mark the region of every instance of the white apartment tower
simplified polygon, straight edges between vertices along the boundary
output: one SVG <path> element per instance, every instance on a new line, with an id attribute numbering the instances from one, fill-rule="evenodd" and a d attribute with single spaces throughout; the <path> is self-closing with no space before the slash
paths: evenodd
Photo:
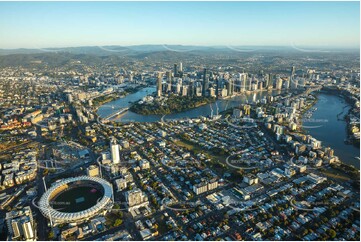
<path id="1" fill-rule="evenodd" d="M 120 162 L 119 146 L 116 142 L 116 140 L 117 139 L 113 138 L 110 143 L 111 157 L 113 164 L 119 164 Z"/>

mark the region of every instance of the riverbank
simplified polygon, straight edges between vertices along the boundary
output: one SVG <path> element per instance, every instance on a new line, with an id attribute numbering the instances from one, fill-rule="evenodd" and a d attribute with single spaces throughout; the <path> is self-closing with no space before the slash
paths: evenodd
<path id="1" fill-rule="evenodd" d="M 220 100 L 225 100 L 234 98 L 240 96 L 250 95 L 252 94 L 267 93 L 271 93 L 276 91 L 277 92 L 281 92 L 286 90 L 288 90 L 284 88 L 282 89 L 265 89 L 249 91 L 250 90 L 234 93 L 230 96 L 220 97 L 217 98 Z"/>
<path id="2" fill-rule="evenodd" d="M 162 115 L 169 114 L 178 113 L 190 110 L 216 101 L 215 97 L 196 97 L 184 96 L 172 95 L 168 97 L 159 98 L 161 99 L 155 98 L 153 102 L 147 103 L 146 102 L 142 103 L 136 102 L 131 105 L 129 110 L 135 113 L 143 115 Z"/>
<path id="3" fill-rule="evenodd" d="M 360 114 L 359 109 L 357 113 L 356 111 L 357 109 L 355 99 L 352 95 L 344 90 L 340 90 L 339 88 L 335 87 L 325 87 L 320 91 L 323 93 L 334 95 L 341 97 L 349 104 L 351 108 L 348 111 L 342 118 L 347 124 L 347 142 L 357 147 L 360 147 L 360 124 L 354 124 L 353 119 L 357 118 Z M 342 111 L 339 116 L 343 114 L 343 111 Z"/>
<path id="4" fill-rule="evenodd" d="M 347 124 L 344 120 L 340 120 L 338 116 L 343 116 L 338 114 L 348 112 L 349 105 L 345 105 L 344 99 L 334 94 L 325 93 L 317 93 L 318 101 L 313 103 L 308 109 L 312 107 L 316 108 L 312 115 L 312 119 L 310 119 L 310 123 L 314 123 L 315 125 L 301 128 L 302 133 L 311 135 L 313 137 L 321 141 L 323 147 L 331 147 L 341 162 L 339 165 L 340 169 L 347 168 L 350 172 L 350 174 L 356 174 L 360 166 L 359 160 L 355 158 L 359 156 L 360 148 L 345 143 L 345 139 L 347 136 Z"/>
<path id="5" fill-rule="evenodd" d="M 147 86 L 142 85 L 141 86 L 135 87 L 130 87 L 126 88 L 121 92 L 117 92 L 106 95 L 93 99 L 93 108 L 96 110 L 101 106 L 116 100 L 123 98 L 128 95 L 134 93 L 146 87 Z"/>
<path id="6" fill-rule="evenodd" d="M 255 103 L 260 100 L 269 96 L 276 96 L 282 94 L 282 91 L 274 90 L 270 92 L 256 92 L 258 93 L 240 95 L 226 100 L 220 99 L 216 100 L 212 103 L 207 105 L 203 105 L 186 111 L 176 113 L 168 114 L 165 119 L 178 120 L 190 118 L 205 117 L 210 116 L 213 108 L 214 115 L 228 109 L 235 107 L 239 107 L 240 104 L 249 103 Z M 141 100 L 145 97 L 150 95 L 156 91 L 156 87 L 152 86 L 152 87 L 143 88 L 143 89 L 135 93 L 131 94 L 102 106 L 97 110 L 97 114 L 102 117 L 110 115 L 116 111 L 122 108 L 126 108 L 130 107 L 131 103 L 135 103 Z M 162 114 L 144 115 L 135 113 L 129 110 L 125 113 L 118 119 L 114 121 L 119 122 L 126 123 L 131 122 L 159 122 L 163 116 Z M 114 106 L 114 109 L 111 107 Z"/>
<path id="7" fill-rule="evenodd" d="M 109 94 L 93 99 L 93 106 L 96 108 L 107 103 L 123 97 L 124 97 L 125 92 L 116 92 L 118 93 L 113 93 Z"/>

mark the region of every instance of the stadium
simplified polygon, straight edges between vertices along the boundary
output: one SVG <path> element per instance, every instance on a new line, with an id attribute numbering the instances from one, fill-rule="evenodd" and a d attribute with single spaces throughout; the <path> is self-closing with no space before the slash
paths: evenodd
<path id="1" fill-rule="evenodd" d="M 78 177 L 63 179 L 53 184 L 42 196 L 39 202 L 39 208 L 42 214 L 56 224 L 61 223 L 76 223 L 84 221 L 101 213 L 105 213 L 113 206 L 113 192 L 112 185 L 105 180 L 97 177 L 80 176 Z"/>

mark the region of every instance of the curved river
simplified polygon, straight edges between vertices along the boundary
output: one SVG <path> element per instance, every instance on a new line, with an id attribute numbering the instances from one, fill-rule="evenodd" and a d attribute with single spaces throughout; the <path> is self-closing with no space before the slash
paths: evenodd
<path id="1" fill-rule="evenodd" d="M 334 95 L 319 93 L 318 95 L 319 101 L 314 105 L 317 109 L 310 119 L 319 120 L 317 123 L 310 124 L 319 126 L 320 127 L 306 129 L 310 135 L 321 141 L 323 146 L 328 146 L 334 149 L 336 155 L 344 162 L 354 166 L 359 169 L 361 163 L 355 157 L 360 157 L 360 149 L 352 145 L 347 145 L 344 141 L 347 137 L 346 121 L 338 120 L 337 115 L 343 111 L 342 117 L 348 112 L 350 106 L 345 107 L 347 104 L 344 99 Z M 247 102 L 254 102 L 268 96 L 281 94 L 281 91 L 274 91 L 270 92 L 264 91 L 255 93 L 242 95 L 227 99 L 221 99 L 210 105 L 205 105 L 186 111 L 178 113 L 166 115 L 164 119 L 166 120 L 188 118 L 193 118 L 201 116 L 209 116 L 211 113 L 211 105 L 215 115 L 216 113 L 216 102 L 220 112 Z M 135 102 L 143 98 L 144 96 L 152 94 L 157 89 L 154 87 L 146 87 L 137 92 L 103 105 L 98 110 L 98 115 L 103 116 L 109 115 L 119 109 L 129 107 L 131 102 Z M 142 115 L 127 111 L 114 121 L 120 122 L 155 122 L 160 121 L 163 115 Z"/>
<path id="2" fill-rule="evenodd" d="M 276 91 L 268 92 L 266 91 L 249 94 L 242 95 L 227 99 L 218 100 L 210 105 L 205 105 L 186 111 L 178 113 L 170 114 L 166 115 L 164 119 L 167 120 L 176 119 L 191 118 L 195 118 L 201 116 L 209 116 L 211 113 L 211 107 L 212 107 L 214 115 L 216 115 L 217 109 L 217 104 L 219 109 L 218 111 L 221 112 L 232 107 L 236 107 L 243 103 L 249 102 L 250 103 L 271 95 L 277 95 L 281 93 L 281 91 Z M 155 87 L 148 87 L 142 89 L 136 93 L 130 94 L 124 97 L 114 101 L 108 103 L 99 107 L 98 111 L 98 115 L 103 117 L 108 115 L 122 108 L 130 107 L 130 102 L 135 102 L 141 99 L 145 96 L 155 92 Z M 119 118 L 114 120 L 118 122 L 155 122 L 160 121 L 163 115 L 143 115 L 128 111 L 123 114 Z"/>
<path id="3" fill-rule="evenodd" d="M 321 141 L 322 141 L 322 146 L 328 146 L 334 149 L 334 154 L 339 157 L 341 161 L 347 164 L 352 165 L 359 169 L 360 169 L 360 161 L 354 157 L 360 157 L 360 148 L 353 145 L 349 145 L 344 142 L 347 137 L 347 125 L 346 121 L 340 120 L 338 119 L 337 114 L 343 113 L 338 117 L 341 119 L 346 115 L 351 107 L 344 99 L 336 95 L 324 93 L 320 92 L 318 95 L 318 102 L 313 106 L 317 108 L 310 119 L 314 121 L 307 123 L 311 126 L 313 125 L 318 128 L 305 128 L 311 136 Z"/>

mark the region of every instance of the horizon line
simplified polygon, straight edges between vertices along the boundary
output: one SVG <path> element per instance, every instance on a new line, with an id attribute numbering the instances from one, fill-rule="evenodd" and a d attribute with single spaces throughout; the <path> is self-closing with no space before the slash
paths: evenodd
<path id="1" fill-rule="evenodd" d="M 0 50 L 16 50 L 23 49 L 27 50 L 46 49 L 62 49 L 71 48 L 92 47 L 128 47 L 151 46 L 172 46 L 195 47 L 226 47 L 224 48 L 231 47 L 261 47 L 265 48 L 274 47 L 282 48 L 306 47 L 310 48 L 341 49 L 360 49 L 360 45 L 356 46 L 342 46 L 336 45 L 332 46 L 316 45 L 297 45 L 297 46 L 292 43 L 289 45 L 241 45 L 243 44 L 237 45 L 230 45 L 222 44 L 210 45 L 188 44 L 145 44 L 123 45 L 119 44 L 97 45 L 82 45 L 51 47 L 26 47 L 6 48 L 0 47 Z"/>

